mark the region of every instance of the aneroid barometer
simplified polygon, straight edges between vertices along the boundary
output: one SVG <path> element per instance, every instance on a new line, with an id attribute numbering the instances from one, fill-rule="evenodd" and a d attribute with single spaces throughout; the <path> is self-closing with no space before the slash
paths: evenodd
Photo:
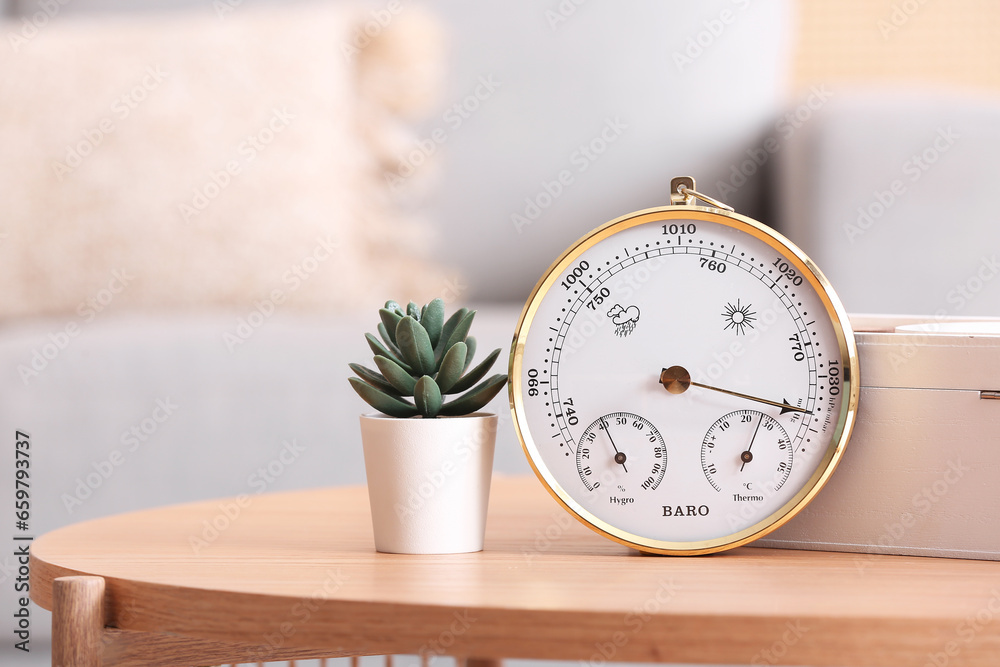
<path id="1" fill-rule="evenodd" d="M 692 178 L 677 178 L 671 184 L 671 205 L 627 214 L 594 230 L 571 246 L 541 278 L 525 306 L 516 331 L 510 361 L 510 397 L 515 426 L 527 456 L 539 479 L 564 507 L 593 530 L 638 550 L 667 554 L 701 554 L 733 548 L 767 534 L 789 520 L 819 492 L 838 464 L 852 429 L 859 393 L 858 361 L 853 334 L 844 307 L 821 272 L 803 252 L 775 231 L 694 190 Z"/>

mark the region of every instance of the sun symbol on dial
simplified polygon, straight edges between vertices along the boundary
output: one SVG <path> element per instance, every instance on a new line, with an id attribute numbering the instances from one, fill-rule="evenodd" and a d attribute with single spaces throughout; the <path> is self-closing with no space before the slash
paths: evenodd
<path id="1" fill-rule="evenodd" d="M 756 312 L 751 310 L 752 304 L 741 305 L 739 298 L 735 306 L 731 303 L 726 304 L 725 310 L 722 314 L 726 322 L 724 330 L 733 329 L 737 335 L 745 335 L 747 329 L 754 329 L 753 323 L 756 319 Z"/>

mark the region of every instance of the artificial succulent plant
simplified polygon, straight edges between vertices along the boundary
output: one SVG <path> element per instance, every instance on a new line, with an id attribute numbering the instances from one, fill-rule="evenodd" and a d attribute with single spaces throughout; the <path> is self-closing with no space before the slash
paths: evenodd
<path id="1" fill-rule="evenodd" d="M 507 375 L 496 374 L 481 382 L 500 354 L 499 347 L 473 368 L 469 369 L 476 350 L 476 340 L 469 333 L 475 313 L 462 307 L 446 320 L 444 302 L 438 298 L 420 308 L 411 301 L 405 310 L 395 301 L 389 301 L 379 310 L 380 320 L 377 329 L 381 340 L 370 333 L 365 336 L 373 353 L 377 371 L 355 363 L 348 365 L 359 376 L 348 378 L 354 389 L 373 408 L 391 417 L 415 417 L 459 416 L 473 413 L 485 406 L 507 383 Z"/>

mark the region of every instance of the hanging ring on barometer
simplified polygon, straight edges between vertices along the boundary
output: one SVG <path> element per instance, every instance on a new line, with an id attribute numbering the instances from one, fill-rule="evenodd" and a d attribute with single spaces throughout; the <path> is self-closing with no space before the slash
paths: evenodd
<path id="1" fill-rule="evenodd" d="M 750 395 L 697 382 L 691 380 L 690 374 L 683 366 L 673 366 L 661 370 L 659 381 L 667 392 L 674 394 L 680 394 L 685 392 L 689 386 L 694 386 L 781 408 L 781 415 L 790 412 L 799 412 L 812 415 L 812 412 L 803 408 L 790 405 L 785 398 L 782 402 L 774 401 Z"/>
<path id="2" fill-rule="evenodd" d="M 671 191 L 670 196 L 672 204 L 680 204 L 689 205 L 693 204 L 695 199 L 700 200 L 716 208 L 734 212 L 734 208 L 720 201 L 696 191 L 694 179 L 690 177 L 678 177 L 671 180 Z"/>

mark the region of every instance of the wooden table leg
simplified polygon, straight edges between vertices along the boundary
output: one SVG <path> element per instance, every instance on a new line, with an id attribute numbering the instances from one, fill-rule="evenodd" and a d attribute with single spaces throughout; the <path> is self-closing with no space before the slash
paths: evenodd
<path id="1" fill-rule="evenodd" d="M 53 580 L 52 667 L 102 667 L 101 644 L 104 625 L 104 600 L 105 582 L 103 578 L 91 576 L 72 576 L 57 578 Z"/>

